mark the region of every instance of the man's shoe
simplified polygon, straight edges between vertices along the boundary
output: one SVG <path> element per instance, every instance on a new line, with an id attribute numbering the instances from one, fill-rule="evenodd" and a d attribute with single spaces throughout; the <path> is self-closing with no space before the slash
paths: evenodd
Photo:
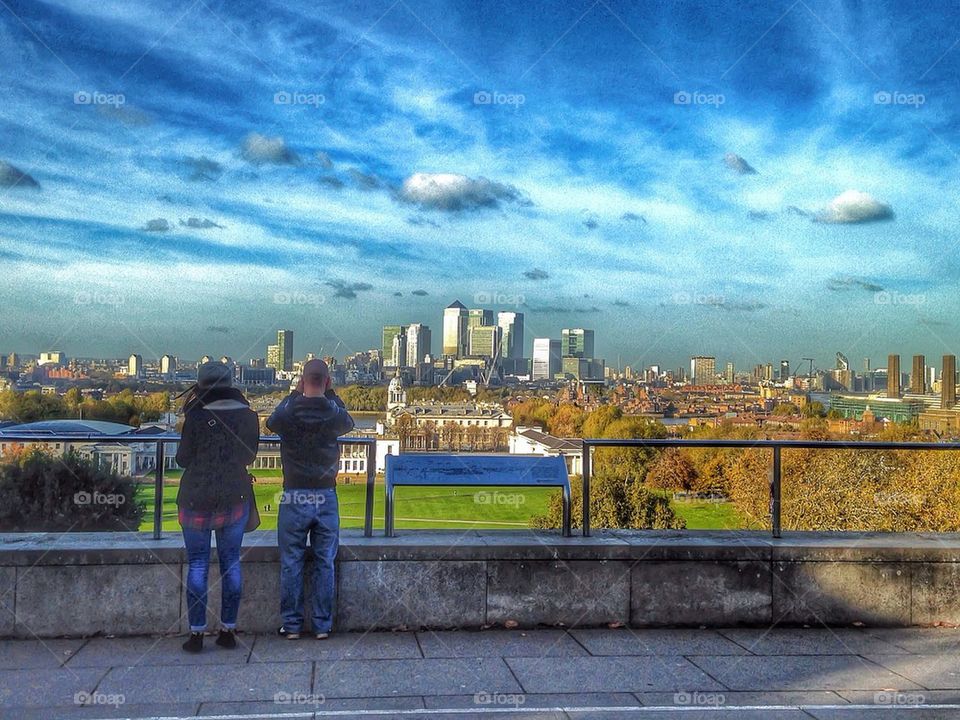
<path id="1" fill-rule="evenodd" d="M 291 632 L 287 630 L 282 626 L 278 631 L 279 636 L 289 640 L 298 640 L 301 636 L 299 632 Z"/>
<path id="2" fill-rule="evenodd" d="M 331 633 L 327 632 L 319 632 L 315 634 L 315 638 L 318 640 L 325 640 L 329 638 Z"/>
<path id="3" fill-rule="evenodd" d="M 215 642 L 217 645 L 226 649 L 235 649 L 237 646 L 237 641 L 235 631 L 231 629 L 221 629 Z"/>

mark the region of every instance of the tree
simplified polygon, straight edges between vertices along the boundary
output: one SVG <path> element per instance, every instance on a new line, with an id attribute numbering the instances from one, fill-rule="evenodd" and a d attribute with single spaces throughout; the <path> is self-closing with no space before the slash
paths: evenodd
<path id="1" fill-rule="evenodd" d="M 138 530 L 144 511 L 143 505 L 136 500 L 136 486 L 131 478 L 96 466 L 72 450 L 62 456 L 55 456 L 36 445 L 0 461 L 0 532 Z"/>
<path id="2" fill-rule="evenodd" d="M 584 421 L 582 429 L 583 437 L 588 438 L 597 438 L 602 437 L 609 424 L 622 418 L 623 414 L 619 406 L 613 405 L 604 405 L 589 413 Z"/>
<path id="3" fill-rule="evenodd" d="M 604 528 L 651 529 L 684 529 L 685 521 L 673 513 L 668 499 L 650 491 L 639 481 L 627 479 L 604 473 L 593 476 L 591 480 L 590 509 L 592 527 Z M 543 529 L 561 528 L 562 524 L 562 494 L 556 493 L 551 496 L 547 514 L 530 518 L 531 527 Z M 571 478 L 571 521 L 573 527 L 582 527 L 582 483 Z"/>
<path id="4" fill-rule="evenodd" d="M 559 437 L 580 437 L 586 414 L 581 408 L 569 403 L 563 403 L 557 407 L 555 411 L 547 420 L 547 427 L 551 435 Z"/>
<path id="5" fill-rule="evenodd" d="M 651 464 L 646 476 L 646 485 L 650 488 L 673 491 L 690 491 L 696 485 L 696 472 L 692 465 L 678 448 L 668 448 Z"/>

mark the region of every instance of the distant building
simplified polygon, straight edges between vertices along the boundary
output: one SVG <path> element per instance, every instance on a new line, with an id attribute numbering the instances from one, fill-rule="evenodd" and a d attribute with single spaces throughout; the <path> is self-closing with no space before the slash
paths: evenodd
<path id="1" fill-rule="evenodd" d="M 716 358 L 709 356 L 692 356 L 690 363 L 690 380 L 694 386 L 716 384 Z"/>
<path id="2" fill-rule="evenodd" d="M 138 354 L 131 354 L 128 359 L 127 376 L 135 378 L 142 378 L 145 373 L 142 356 Z"/>
<path id="3" fill-rule="evenodd" d="M 568 475 L 582 475 L 582 464 L 583 452 L 582 441 L 578 438 L 559 438 L 544 432 L 538 428 L 523 427 L 516 427 L 514 434 L 510 436 L 509 445 L 510 454 L 554 456 L 558 455 L 563 457 L 567 467 Z"/>
<path id="4" fill-rule="evenodd" d="M 887 398 L 897 398 L 901 396 L 900 356 L 895 354 L 888 355 L 887 374 Z"/>
<path id="5" fill-rule="evenodd" d="M 442 340 L 442 356 L 450 358 L 458 358 L 467 354 L 467 334 L 468 312 L 466 307 L 459 301 L 455 301 L 445 309 L 443 315 Z"/>
<path id="6" fill-rule="evenodd" d="M 594 331 L 582 328 L 568 328 L 561 331 L 561 357 L 595 358 L 594 347 Z"/>
<path id="7" fill-rule="evenodd" d="M 910 378 L 910 389 L 911 393 L 922 394 L 926 393 L 925 370 L 925 355 L 914 355 L 912 361 L 912 372 Z"/>
<path id="8" fill-rule="evenodd" d="M 432 354 L 432 339 L 430 327 L 419 323 L 410 324 L 406 329 L 406 366 L 417 368 L 420 364 L 424 363 L 427 356 Z"/>
<path id="9" fill-rule="evenodd" d="M 47 364 L 63 364 L 65 361 L 64 353 L 57 351 L 49 351 L 45 352 L 40 352 L 37 364 L 40 366 Z"/>
<path id="10" fill-rule="evenodd" d="M 384 367 L 389 367 L 393 368 L 405 366 L 407 359 L 407 343 L 405 331 L 405 327 L 401 325 L 385 325 L 382 330 L 382 352 Z"/>
<path id="11" fill-rule="evenodd" d="M 501 349 L 500 354 L 501 358 L 519 359 L 523 357 L 524 345 L 524 316 L 523 312 L 502 311 L 497 313 L 497 324 L 501 329 Z"/>
<path id="12" fill-rule="evenodd" d="M 552 380 L 561 368 L 561 342 L 550 338 L 535 338 L 533 343 L 532 380 Z"/>
<path id="13" fill-rule="evenodd" d="M 906 423 L 918 418 L 926 409 L 924 401 L 918 398 L 887 397 L 878 395 L 862 396 L 839 394 L 831 394 L 829 402 L 830 409 L 838 411 L 843 417 L 861 420 L 864 412 L 869 407 L 875 418 L 893 422 Z"/>
<path id="14" fill-rule="evenodd" d="M 160 362 L 160 374 L 167 380 L 174 380 L 176 375 L 177 367 L 177 361 L 175 357 L 171 355 L 162 355 Z"/>
<path id="15" fill-rule="evenodd" d="M 941 388 L 941 408 L 946 409 L 953 408 L 956 404 L 956 355 L 944 355 L 942 359 Z"/>
<path id="16" fill-rule="evenodd" d="M 500 355 L 499 350 L 501 342 L 501 336 L 502 330 L 499 326 L 491 325 L 475 325 L 468 328 L 469 335 L 468 346 L 468 354 L 473 357 L 495 358 Z"/>
<path id="17" fill-rule="evenodd" d="M 277 334 L 277 343 L 280 366 L 276 369 L 288 372 L 292 371 L 293 367 L 293 358 L 294 348 L 293 331 L 281 329 Z"/>

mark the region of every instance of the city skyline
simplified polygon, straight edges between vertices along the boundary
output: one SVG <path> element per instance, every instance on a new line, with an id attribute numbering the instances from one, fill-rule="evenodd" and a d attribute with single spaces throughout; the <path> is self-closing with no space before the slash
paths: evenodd
<path id="1" fill-rule="evenodd" d="M 0 18 L 0 60 L 10 71 L 0 121 L 8 141 L 0 152 L 0 264 L 7 275 L 0 335 L 11 350 L 82 346 L 86 355 L 201 355 L 214 349 L 241 358 L 278 327 L 295 327 L 306 346 L 339 352 L 376 347 L 377 329 L 388 323 L 436 322 L 431 308 L 454 294 L 493 309 L 525 312 L 527 339 L 579 324 L 597 328 L 600 357 L 678 366 L 695 354 L 715 354 L 749 367 L 773 352 L 794 362 L 811 355 L 883 358 L 895 344 L 932 357 L 958 352 L 956 157 L 957 102 L 952 80 L 960 69 L 949 9 L 885 3 L 872 10 L 822 1 L 736 12 L 721 3 L 704 3 L 697 14 L 656 3 L 572 3 L 545 14 L 540 7 L 494 2 L 479 7 L 428 0 L 408 6 L 365 2 L 328 9 L 320 19 L 304 4 L 214 2 L 184 9 L 169 2 L 116 10 L 95 4 L 14 2 Z"/>

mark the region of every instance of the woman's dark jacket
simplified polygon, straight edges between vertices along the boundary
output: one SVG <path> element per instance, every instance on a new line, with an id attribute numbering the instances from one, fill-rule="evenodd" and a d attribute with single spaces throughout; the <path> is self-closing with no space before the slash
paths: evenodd
<path id="1" fill-rule="evenodd" d="M 247 466 L 253 462 L 257 454 L 259 442 L 259 419 L 238 389 L 203 390 L 201 400 L 188 404 L 176 458 L 177 463 L 184 469 L 177 498 L 178 507 L 196 511 L 212 512 L 225 511 L 247 500 L 250 487 Z"/>

